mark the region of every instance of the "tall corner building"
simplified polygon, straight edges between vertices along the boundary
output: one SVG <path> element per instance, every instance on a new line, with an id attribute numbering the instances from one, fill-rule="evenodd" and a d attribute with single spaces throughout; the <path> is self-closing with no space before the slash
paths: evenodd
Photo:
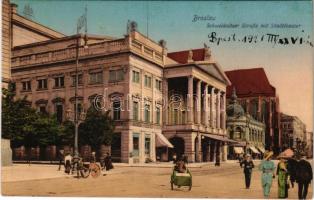
<path id="1" fill-rule="evenodd" d="M 238 100 L 244 109 L 246 113 L 250 114 L 255 120 L 265 123 L 265 148 L 268 150 L 272 150 L 276 153 L 280 152 L 282 148 L 282 141 L 280 125 L 280 120 L 279 99 L 276 93 L 276 88 L 271 85 L 263 68 L 253 68 L 249 69 L 241 69 L 229 71 L 225 72 L 232 84 L 227 87 L 227 97 L 229 101 L 231 98 L 233 88 L 235 88 L 237 92 Z"/>

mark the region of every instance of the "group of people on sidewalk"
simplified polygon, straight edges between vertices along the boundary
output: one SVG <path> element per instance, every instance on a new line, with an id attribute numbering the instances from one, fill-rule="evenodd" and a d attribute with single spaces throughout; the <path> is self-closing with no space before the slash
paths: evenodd
<path id="1" fill-rule="evenodd" d="M 72 163 L 74 158 L 70 153 L 67 153 L 65 156 L 64 150 L 59 150 L 58 154 L 59 164 L 58 171 L 62 170 L 61 169 L 61 166 L 64 166 L 65 172 L 68 173 L 67 171 L 68 167 L 66 167 L 66 163 Z M 100 164 L 102 169 L 108 171 L 114 168 L 113 167 L 113 166 L 110 154 L 108 153 L 107 152 L 104 158 L 100 160 Z M 86 161 L 87 161 L 91 163 L 95 163 L 97 161 L 96 157 L 96 153 L 94 152 L 92 152 L 90 158 L 86 160 L 86 159 L 82 161 Z"/>
<path id="2" fill-rule="evenodd" d="M 294 187 L 294 182 L 298 182 L 298 195 L 299 199 L 306 199 L 307 194 L 309 185 L 313 177 L 313 174 L 311 164 L 307 161 L 305 156 L 299 155 L 294 158 L 289 157 L 283 153 L 282 153 L 277 157 L 279 160 L 276 170 L 275 163 L 271 159 L 274 153 L 270 151 L 265 151 L 264 158 L 259 165 L 259 169 L 262 173 L 261 177 L 261 181 L 263 189 L 263 193 L 265 198 L 269 198 L 270 191 L 272 184 L 272 182 L 276 174 L 278 177 L 278 198 L 288 198 L 288 190 L 290 186 Z M 245 159 L 240 162 L 240 168 L 244 167 L 245 182 L 246 188 L 249 189 L 250 185 L 252 172 L 254 165 L 252 158 L 248 153 L 245 157 Z"/>

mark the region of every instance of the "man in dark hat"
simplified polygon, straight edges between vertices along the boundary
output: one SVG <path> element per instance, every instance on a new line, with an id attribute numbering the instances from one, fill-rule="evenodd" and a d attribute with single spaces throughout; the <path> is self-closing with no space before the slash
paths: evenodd
<path id="1" fill-rule="evenodd" d="M 245 181 L 246 189 L 249 189 L 251 180 L 252 168 L 253 170 L 254 166 L 251 155 L 249 154 L 248 153 L 245 157 L 245 161 L 244 159 L 240 164 L 241 168 L 244 167 L 244 170 L 243 170 L 245 177 Z"/>
<path id="2" fill-rule="evenodd" d="M 308 187 L 313 177 L 312 167 L 308 161 L 306 161 L 306 158 L 304 154 L 300 154 L 302 155 L 297 156 L 298 162 L 296 166 L 296 178 L 295 176 L 296 181 L 298 184 L 298 195 L 299 199 L 306 199 L 307 194 L 308 190 Z"/>

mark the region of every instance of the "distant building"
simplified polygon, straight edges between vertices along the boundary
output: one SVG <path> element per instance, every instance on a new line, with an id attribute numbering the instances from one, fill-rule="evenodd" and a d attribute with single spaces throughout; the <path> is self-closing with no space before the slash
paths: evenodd
<path id="1" fill-rule="evenodd" d="M 306 125 L 296 116 L 292 116 L 285 114 L 281 113 L 281 127 L 283 138 L 283 148 L 297 148 L 298 143 L 304 142 L 305 143 L 307 142 L 307 138 Z"/>
<path id="2" fill-rule="evenodd" d="M 272 86 L 269 82 L 265 72 L 263 68 L 255 68 L 251 69 L 242 69 L 230 71 L 225 72 L 230 81 L 231 81 L 232 85 L 227 87 L 227 97 L 229 102 L 232 94 L 232 89 L 235 88 L 237 92 L 238 100 L 239 104 L 243 107 L 244 111 L 252 116 L 256 120 L 265 123 L 265 148 L 269 150 L 270 149 L 275 151 L 275 153 L 279 153 L 282 147 L 281 142 L 282 138 L 279 123 L 280 123 L 279 106 L 279 99 L 276 93 L 276 88 Z"/>
<path id="3" fill-rule="evenodd" d="M 2 87 L 6 88 L 8 83 L 11 79 L 11 62 L 10 64 L 11 56 L 11 49 L 16 46 L 27 44 L 54 39 L 60 38 L 65 36 L 65 35 L 49 28 L 33 21 L 22 16 L 17 13 L 17 4 L 10 4 L 10 0 L 3 0 L 2 3 Z"/>
<path id="4" fill-rule="evenodd" d="M 227 115 L 227 123 L 226 121 L 228 135 L 230 139 L 234 140 L 238 142 L 233 144 L 228 147 L 228 158 L 232 159 L 236 158 L 239 154 L 250 153 L 251 155 L 258 156 L 265 152 L 265 124 L 254 119 L 247 113 L 245 113 L 243 107 L 237 102 L 236 90 L 234 89 L 229 102 L 226 109 Z"/>

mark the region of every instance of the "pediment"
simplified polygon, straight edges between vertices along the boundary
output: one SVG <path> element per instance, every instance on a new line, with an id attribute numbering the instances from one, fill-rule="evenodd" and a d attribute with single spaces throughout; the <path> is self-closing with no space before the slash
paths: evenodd
<path id="1" fill-rule="evenodd" d="M 231 83 L 227 76 L 226 76 L 224 72 L 217 63 L 207 63 L 209 64 L 203 63 L 205 64 L 198 64 L 199 67 L 206 72 L 212 76 L 228 85 L 232 84 Z"/>

